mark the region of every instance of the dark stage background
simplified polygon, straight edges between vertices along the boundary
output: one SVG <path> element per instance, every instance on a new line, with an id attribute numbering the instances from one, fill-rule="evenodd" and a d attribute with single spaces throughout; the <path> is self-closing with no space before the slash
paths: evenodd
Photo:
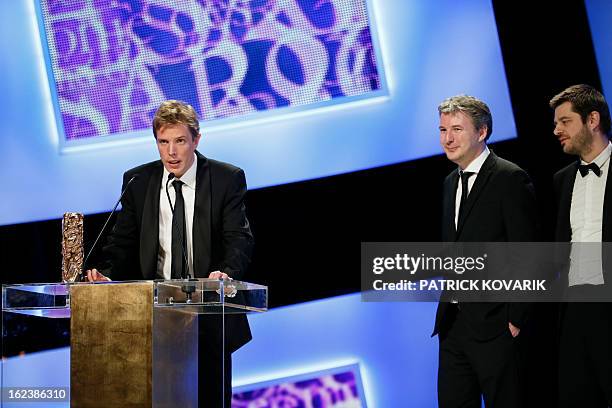
<path id="1" fill-rule="evenodd" d="M 326 178 L 250 191 L 247 197 L 247 207 L 256 242 L 253 264 L 244 280 L 269 285 L 270 307 L 274 307 L 358 291 L 360 282 L 360 241 L 438 241 L 442 180 L 455 167 L 442 156 L 435 157 Z M 553 173 L 574 159 L 564 155 L 552 133 L 552 113 L 548 106 L 549 99 L 567 86 L 578 83 L 587 83 L 601 88 L 585 7 L 581 1 L 562 2 L 525 2 L 493 1 L 518 134 L 518 139 L 491 145 L 497 154 L 519 164 L 529 172 L 536 186 L 544 228 L 544 239 L 551 239 L 553 226 L 551 220 L 554 206 L 551 183 Z M 60 220 L 47 221 L 0 227 L 3 266 L 2 283 L 59 281 L 61 268 L 60 245 Z M 536 406 L 549 406 L 555 379 L 554 366 L 556 310 L 553 305 L 539 305 L 523 340 L 536 344 L 524 358 L 531 368 L 529 382 Z M 86 249 L 90 248 L 108 213 L 85 216 L 85 233 Z M 448 67 L 452 70 L 452 60 L 462 56 L 453 54 L 452 38 L 448 48 L 439 50 L 448 56 Z M 90 263 L 93 267 L 100 260 L 101 252 L 99 247 Z M 437 138 L 437 129 L 431 129 L 431 138 Z"/>

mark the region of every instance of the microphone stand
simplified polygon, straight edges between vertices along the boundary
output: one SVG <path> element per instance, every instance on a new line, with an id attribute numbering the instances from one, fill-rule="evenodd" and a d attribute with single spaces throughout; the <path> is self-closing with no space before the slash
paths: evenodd
<path id="1" fill-rule="evenodd" d="M 83 262 L 83 267 L 79 279 L 81 282 L 86 280 L 85 273 L 85 266 L 88 260 L 101 237 L 107 226 L 109 222 L 116 210 L 123 197 L 127 191 L 130 185 L 140 174 L 134 174 L 127 183 L 109 216 L 107 218 L 102 228 L 92 246 L 86 256 Z"/>

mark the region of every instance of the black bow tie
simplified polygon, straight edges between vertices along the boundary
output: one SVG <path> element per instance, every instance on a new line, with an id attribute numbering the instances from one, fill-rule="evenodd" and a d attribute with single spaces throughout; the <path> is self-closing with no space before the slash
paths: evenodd
<path id="1" fill-rule="evenodd" d="M 593 172 L 598 178 L 601 174 L 601 170 L 598 165 L 594 163 L 589 163 L 591 164 L 583 165 L 579 165 L 579 170 L 582 177 L 584 177 L 588 174 L 589 170 L 593 171 Z"/>

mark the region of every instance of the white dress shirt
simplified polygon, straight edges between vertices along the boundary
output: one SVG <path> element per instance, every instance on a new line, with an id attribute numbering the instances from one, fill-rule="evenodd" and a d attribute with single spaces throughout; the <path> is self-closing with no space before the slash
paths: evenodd
<path id="1" fill-rule="evenodd" d="M 474 173 L 468 180 L 468 195 L 471 190 L 474 184 L 480 170 L 485 161 L 489 155 L 490 151 L 486 145 L 482 153 L 468 165 L 463 171 L 466 172 L 470 172 Z M 461 179 L 459 176 L 458 188 L 457 186 L 455 205 L 455 227 L 458 228 L 458 221 L 459 211 L 462 193 L 462 186 Z M 461 169 L 459 167 L 457 172 L 461 173 Z"/>
<path id="2" fill-rule="evenodd" d="M 159 247 L 157 267 L 158 275 L 162 274 L 165 279 L 171 279 L 172 241 L 172 211 L 166 193 L 166 184 L 169 174 L 168 170 L 164 167 L 162 181 L 160 190 L 159 227 Z M 194 161 L 191 166 L 179 180 L 183 182 L 182 193 L 184 198 L 187 248 L 188 270 L 190 275 L 194 276 L 193 265 L 193 225 L 196 185 L 197 163 L 197 158 L 194 152 Z M 174 208 L 176 195 L 172 180 L 168 185 L 168 191 L 172 205 Z"/>
<path id="3" fill-rule="evenodd" d="M 600 167 L 601 173 L 599 177 L 590 170 L 584 178 L 579 172 L 576 173 L 572 196 L 570 215 L 571 233 L 571 243 L 602 242 L 602 230 L 604 197 L 610 159 L 612 151 L 612 144 L 610 144 L 592 161 Z M 572 244 L 570 256 L 569 286 L 585 284 L 599 285 L 604 283 L 602 264 L 601 245 L 588 244 L 576 245 Z M 588 163 L 581 161 L 583 165 Z"/>

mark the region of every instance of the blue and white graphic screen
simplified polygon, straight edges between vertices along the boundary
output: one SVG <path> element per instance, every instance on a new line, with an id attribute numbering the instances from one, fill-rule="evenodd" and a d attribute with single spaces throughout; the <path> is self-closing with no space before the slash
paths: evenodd
<path id="1" fill-rule="evenodd" d="M 381 78 L 377 69 L 365 0 L 313 0 L 232 2 L 226 1 L 207 1 L 161 2 L 157 0 L 75 1 L 40 0 L 52 76 L 52 87 L 57 96 L 58 118 L 62 142 L 69 147 L 77 140 L 103 143 L 149 127 L 156 108 L 166 99 L 179 99 L 190 103 L 204 121 L 245 116 L 258 112 L 285 107 L 312 106 L 326 101 L 347 102 L 358 96 L 372 97 L 381 94 Z"/>
<path id="2" fill-rule="evenodd" d="M 109 211 L 119 193 L 122 172 L 134 166 L 158 158 L 150 127 L 151 116 L 160 102 L 166 99 L 183 99 L 195 107 L 202 120 L 203 137 L 199 149 L 203 154 L 244 168 L 251 189 L 350 172 L 439 154 L 436 105 L 446 97 L 466 92 L 487 101 L 494 115 L 493 142 L 515 137 L 516 132 L 491 1 L 409 0 L 265 0 L 234 2 L 223 0 L 119 0 L 115 1 L 85 0 L 28 0 L 3 3 L 0 15 L 0 51 L 4 57 L 0 69 L 0 90 L 5 98 L 0 133 L 7 170 L 14 172 L 5 183 L 4 211 L 0 212 L 0 225 L 57 218 L 67 211 L 91 213 Z"/>

